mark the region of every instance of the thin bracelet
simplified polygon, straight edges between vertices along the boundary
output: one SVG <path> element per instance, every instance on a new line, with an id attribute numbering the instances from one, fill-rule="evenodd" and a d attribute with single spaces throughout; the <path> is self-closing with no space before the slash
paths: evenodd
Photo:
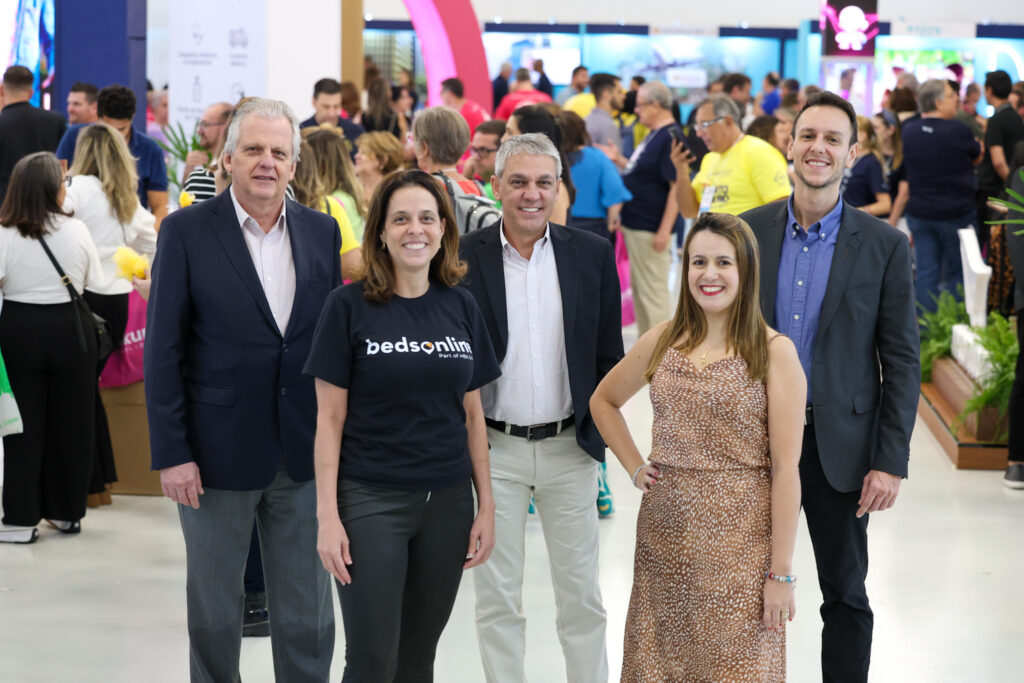
<path id="1" fill-rule="evenodd" d="M 635 470 L 631 477 L 634 488 L 636 485 L 636 480 L 638 475 L 644 468 L 650 465 L 647 463 L 643 463 Z"/>
<path id="2" fill-rule="evenodd" d="M 780 575 L 769 571 L 764 575 L 767 579 L 782 583 L 787 583 L 791 584 L 797 582 L 797 577 L 794 575 Z"/>

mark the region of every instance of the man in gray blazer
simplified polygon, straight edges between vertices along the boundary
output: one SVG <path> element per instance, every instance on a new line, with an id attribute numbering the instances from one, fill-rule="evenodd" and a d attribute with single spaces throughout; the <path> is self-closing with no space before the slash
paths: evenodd
<path id="1" fill-rule="evenodd" d="M 809 527 L 823 599 L 822 666 L 824 681 L 867 681 L 873 620 L 866 592 L 868 513 L 885 510 L 895 503 L 901 480 L 906 477 L 911 433 L 914 426 L 920 381 L 919 340 L 908 239 L 888 224 L 844 204 L 839 193 L 843 171 L 856 160 L 856 115 L 850 103 L 834 94 L 826 91 L 811 97 L 796 119 L 788 153 L 797 177 L 792 197 L 741 214 L 757 235 L 761 256 L 761 302 L 766 321 L 795 342 L 808 380 L 807 408 L 800 468 L 803 506 Z"/>

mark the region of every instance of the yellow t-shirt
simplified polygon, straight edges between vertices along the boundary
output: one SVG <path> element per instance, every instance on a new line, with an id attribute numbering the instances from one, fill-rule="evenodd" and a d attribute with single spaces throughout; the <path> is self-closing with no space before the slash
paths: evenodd
<path id="1" fill-rule="evenodd" d="M 571 111 L 577 114 L 581 118 L 585 119 L 596 106 L 596 100 L 594 94 L 587 92 L 574 95 L 567 100 L 563 106 L 563 110 Z"/>
<path id="2" fill-rule="evenodd" d="M 699 171 L 692 181 L 692 186 L 697 197 L 702 213 L 707 211 L 738 215 L 748 210 L 788 196 L 791 192 L 786 160 L 776 148 L 761 139 L 745 134 L 723 154 L 711 152 L 704 156 Z"/>
<path id="3" fill-rule="evenodd" d="M 330 197 L 326 197 L 319 210 L 335 218 L 340 230 L 342 240 L 342 244 L 339 254 L 343 255 L 360 246 L 354 234 L 351 223 L 345 211 L 336 199 Z"/>

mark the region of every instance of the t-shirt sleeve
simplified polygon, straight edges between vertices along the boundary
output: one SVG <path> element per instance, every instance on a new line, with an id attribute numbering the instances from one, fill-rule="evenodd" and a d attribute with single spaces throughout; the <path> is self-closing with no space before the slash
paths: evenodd
<path id="1" fill-rule="evenodd" d="M 872 156 L 867 168 L 866 180 L 871 193 L 871 198 L 873 201 L 877 199 L 877 194 L 889 191 L 883 177 L 883 172 L 881 164 Z"/>
<path id="2" fill-rule="evenodd" d="M 346 298 L 343 290 L 336 290 L 327 298 L 315 331 L 310 352 L 303 370 L 304 374 L 321 379 L 341 388 L 348 389 L 350 385 L 353 359 L 350 336 L 351 328 L 351 304 Z"/>
<path id="3" fill-rule="evenodd" d="M 167 170 L 162 151 L 154 140 L 149 153 L 150 158 L 149 171 L 147 181 L 147 191 L 160 192 L 164 192 L 168 191 L 168 181 Z"/>
<path id="4" fill-rule="evenodd" d="M 351 222 L 347 213 L 343 209 L 341 205 L 333 197 L 327 197 L 326 201 L 329 208 L 329 213 L 337 222 L 340 232 L 342 240 L 342 245 L 340 251 L 340 255 L 344 255 L 360 246 L 355 236 Z"/>
<path id="5" fill-rule="evenodd" d="M 600 201 L 602 208 L 606 209 L 615 204 L 631 200 L 634 195 L 627 189 L 617 168 L 611 160 L 602 153 L 594 157 L 598 159 L 600 170 Z"/>
<path id="6" fill-rule="evenodd" d="M 473 353 L 474 366 L 472 379 L 466 391 L 473 391 L 495 380 L 502 374 L 488 332 L 478 305 L 472 295 L 465 291 L 458 289 L 463 294 L 468 317 Z"/>
<path id="7" fill-rule="evenodd" d="M 56 154 L 59 159 L 68 161 L 70 167 L 70 163 L 73 159 L 78 130 L 78 128 L 69 128 L 62 137 L 57 147 Z"/>
<path id="8" fill-rule="evenodd" d="M 990 149 L 994 146 L 1001 146 L 1005 148 L 1005 138 L 1006 136 L 1003 122 L 999 116 L 993 116 L 988 121 L 985 132 L 984 139 L 986 149 Z"/>
<path id="9" fill-rule="evenodd" d="M 789 196 L 792 190 L 788 176 L 786 160 L 774 147 L 758 145 L 756 153 L 750 158 L 750 171 L 753 184 L 760 198 L 764 204 Z"/>
<path id="10" fill-rule="evenodd" d="M 700 204 L 704 185 L 710 173 L 710 160 L 711 154 L 706 154 L 702 160 L 699 169 L 690 182 L 698 203 Z"/>

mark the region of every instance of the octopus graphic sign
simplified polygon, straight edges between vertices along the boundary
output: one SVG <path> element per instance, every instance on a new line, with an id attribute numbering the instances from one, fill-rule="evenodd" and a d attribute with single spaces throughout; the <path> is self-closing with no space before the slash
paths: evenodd
<path id="1" fill-rule="evenodd" d="M 875 38 L 879 32 L 879 26 L 877 10 L 877 0 L 856 0 L 849 2 L 842 0 L 822 0 L 820 21 L 823 55 L 831 57 L 873 57 L 875 50 Z"/>

